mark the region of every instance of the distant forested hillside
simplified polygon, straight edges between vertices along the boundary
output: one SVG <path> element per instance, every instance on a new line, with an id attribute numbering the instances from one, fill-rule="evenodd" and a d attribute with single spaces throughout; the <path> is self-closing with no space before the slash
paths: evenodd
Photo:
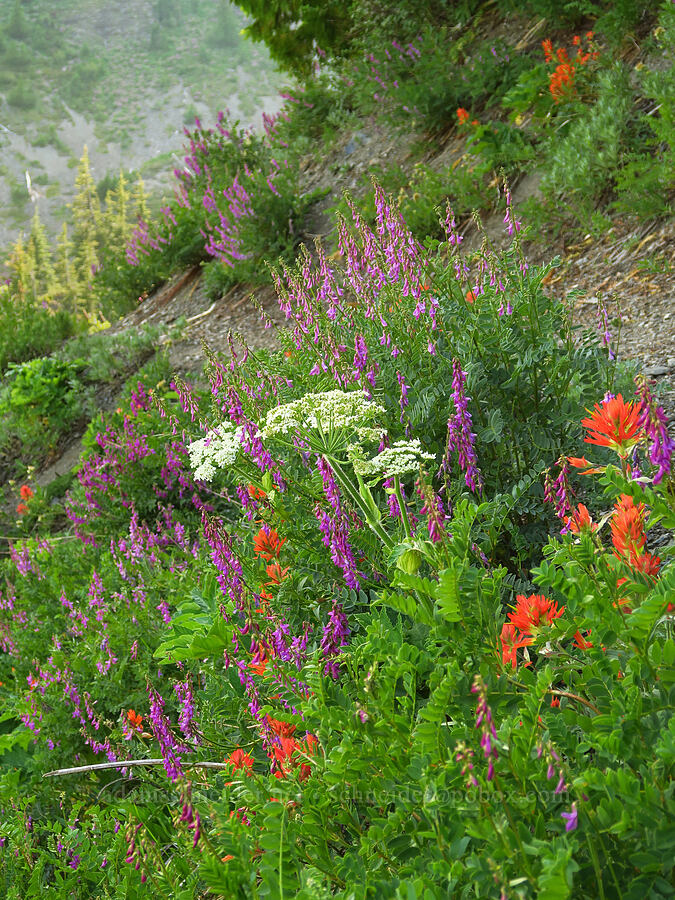
<path id="1" fill-rule="evenodd" d="M 240 33 L 246 22 L 241 11 L 223 0 L 12 0 L 0 1 L 0 246 L 7 246 L 24 229 L 27 233 L 36 202 L 47 230 L 55 235 L 68 215 L 68 203 L 72 198 L 77 164 L 86 143 L 96 182 L 120 172 L 139 169 L 150 188 L 162 186 L 162 178 L 171 170 L 171 153 L 180 150 L 183 124 L 194 124 L 194 117 L 226 107 L 243 122 L 253 122 L 262 106 L 274 107 L 280 82 L 265 48 L 246 42 Z"/>

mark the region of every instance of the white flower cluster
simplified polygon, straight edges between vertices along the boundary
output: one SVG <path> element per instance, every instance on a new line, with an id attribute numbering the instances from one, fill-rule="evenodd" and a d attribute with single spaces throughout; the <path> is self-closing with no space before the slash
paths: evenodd
<path id="1" fill-rule="evenodd" d="M 196 480 L 211 482 L 217 469 L 221 469 L 233 464 L 240 448 L 241 437 L 243 429 L 227 423 L 220 424 L 217 431 L 210 431 L 205 438 L 192 442 L 188 447 L 191 467 Z"/>
<path id="2" fill-rule="evenodd" d="M 309 393 L 300 399 L 271 410 L 267 413 L 266 422 L 261 431 L 263 439 L 298 429 L 315 429 L 320 427 L 325 433 L 331 428 L 354 428 L 358 431 L 364 431 L 363 439 L 379 438 L 380 432 L 370 428 L 362 428 L 386 412 L 384 408 L 373 401 L 369 400 L 359 391 L 346 392 L 338 390 L 319 393 Z"/>
<path id="3" fill-rule="evenodd" d="M 370 460 L 354 455 L 351 459 L 355 473 L 362 476 L 377 475 L 387 478 L 394 476 L 418 472 L 420 464 L 425 461 L 435 461 L 435 456 L 422 450 L 419 439 L 414 439 L 410 441 L 400 440 L 395 442 L 391 447 L 384 450 Z"/>

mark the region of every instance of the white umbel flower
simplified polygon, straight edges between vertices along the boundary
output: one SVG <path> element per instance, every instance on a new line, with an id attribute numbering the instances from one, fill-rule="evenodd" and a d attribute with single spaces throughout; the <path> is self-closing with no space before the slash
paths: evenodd
<path id="1" fill-rule="evenodd" d="M 396 441 L 391 447 L 384 450 L 369 460 L 355 455 L 352 459 L 353 468 L 358 475 L 367 476 L 379 476 L 387 478 L 394 476 L 418 472 L 421 463 L 427 461 L 435 461 L 435 456 L 422 450 L 419 439 L 414 439 L 409 441 L 403 440 Z"/>
<path id="2" fill-rule="evenodd" d="M 234 463 L 240 447 L 243 428 L 226 423 L 219 426 L 217 431 L 210 431 L 205 438 L 192 442 L 188 447 L 191 466 L 196 480 L 211 482 L 217 470 L 225 468 Z"/>
<path id="3" fill-rule="evenodd" d="M 266 421 L 261 431 L 263 439 L 291 431 L 321 428 L 325 432 L 332 428 L 347 428 L 362 429 L 386 411 L 382 406 L 368 399 L 358 391 L 346 392 L 338 390 L 319 393 L 309 393 L 300 399 L 271 410 L 267 414 Z"/>

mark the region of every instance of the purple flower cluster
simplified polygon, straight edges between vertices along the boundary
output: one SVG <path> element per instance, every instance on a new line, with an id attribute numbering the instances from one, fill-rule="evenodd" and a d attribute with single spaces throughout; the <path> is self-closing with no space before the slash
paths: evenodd
<path id="1" fill-rule="evenodd" d="M 573 493 L 569 481 L 569 468 L 566 456 L 561 456 L 557 463 L 560 469 L 558 476 L 553 480 L 549 469 L 546 470 L 544 485 L 544 501 L 554 505 L 556 516 L 563 520 L 573 507 Z M 563 527 L 562 531 L 564 534 L 567 529 Z"/>
<path id="2" fill-rule="evenodd" d="M 409 385 L 407 385 L 403 376 L 398 370 L 396 374 L 401 393 L 399 404 L 401 410 L 400 417 L 400 422 L 403 423 L 405 415 L 405 409 L 408 405 L 409 401 L 408 396 L 408 391 Z"/>
<path id="3" fill-rule="evenodd" d="M 141 864 L 146 864 L 147 860 L 147 853 L 140 836 L 141 825 L 140 823 L 135 826 L 129 825 L 125 832 L 125 836 L 127 843 L 127 852 L 125 862 L 134 866 L 137 871 L 141 868 Z M 141 882 L 145 883 L 147 879 L 146 871 L 141 872 Z"/>
<path id="4" fill-rule="evenodd" d="M 461 741 L 457 745 L 455 749 L 455 760 L 462 763 L 462 767 L 460 773 L 466 780 L 467 788 L 477 787 L 478 783 L 474 773 L 474 765 L 472 761 L 474 754 L 474 750 L 467 746 L 465 742 Z"/>
<path id="5" fill-rule="evenodd" d="M 231 537 L 220 522 L 203 514 L 202 519 L 202 525 L 205 538 L 211 550 L 211 560 L 220 573 L 217 577 L 218 582 L 225 597 L 231 599 L 239 609 L 241 605 L 243 596 L 243 572 L 240 561 L 233 550 Z"/>
<path id="6" fill-rule="evenodd" d="M 179 682 L 174 685 L 174 691 L 178 699 L 180 706 L 180 711 L 178 723 L 180 729 L 183 735 L 189 739 L 196 739 L 196 727 L 194 723 L 194 700 L 191 681 L 189 675 L 184 682 Z"/>
<path id="7" fill-rule="evenodd" d="M 511 191 L 507 189 L 506 192 L 506 212 L 503 221 L 507 228 L 507 232 L 510 237 L 521 231 L 521 222 L 514 215 Z"/>
<path id="8" fill-rule="evenodd" d="M 126 258 L 128 265 L 135 267 L 140 264 L 139 253 L 146 256 L 150 256 L 150 250 L 159 251 L 161 246 L 170 243 L 170 235 L 165 236 L 159 232 L 154 235 L 150 233 L 150 225 L 139 217 L 138 222 L 131 235 L 126 246 Z"/>
<path id="9" fill-rule="evenodd" d="M 320 647 L 320 653 L 325 662 L 323 670 L 324 674 L 329 675 L 333 678 L 338 679 L 340 664 L 338 659 L 343 647 L 347 646 L 350 629 L 342 607 L 339 603 L 334 602 L 327 623 L 324 627 Z"/>
<path id="10" fill-rule="evenodd" d="M 470 692 L 478 695 L 475 727 L 481 731 L 480 745 L 483 750 L 485 758 L 488 762 L 487 780 L 491 781 L 494 776 L 494 763 L 499 757 L 495 743 L 497 739 L 497 735 L 490 708 L 487 702 L 487 688 L 481 676 L 476 675 Z"/>
<path id="11" fill-rule="evenodd" d="M 560 758 L 556 751 L 549 742 L 546 747 L 540 744 L 537 748 L 537 758 L 545 757 L 547 764 L 547 772 L 546 776 L 548 781 L 557 775 L 557 785 L 554 791 L 555 796 L 559 795 L 566 790 L 566 784 Z"/>
<path id="12" fill-rule="evenodd" d="M 445 535 L 445 531 L 444 524 L 446 517 L 442 501 L 440 497 L 435 492 L 431 486 L 419 480 L 417 484 L 419 494 L 425 503 L 419 512 L 427 517 L 427 527 L 430 539 L 434 543 L 441 541 Z"/>
<path id="13" fill-rule="evenodd" d="M 599 301 L 596 312 L 597 320 L 597 327 L 601 337 L 601 343 L 603 347 L 607 348 L 609 359 L 614 361 L 615 355 L 611 345 L 612 336 L 609 327 L 609 323 L 607 307 L 605 303 Z"/>
<path id="14" fill-rule="evenodd" d="M 199 813 L 195 813 L 191 801 L 191 797 L 190 786 L 188 785 L 183 797 L 181 813 L 179 817 L 179 821 L 185 824 L 189 830 L 194 830 L 193 845 L 193 849 L 197 847 L 201 834 L 201 821 Z"/>
<path id="15" fill-rule="evenodd" d="M 170 721 L 163 711 L 164 707 L 164 700 L 148 683 L 147 690 L 150 703 L 149 717 L 155 739 L 158 741 L 164 762 L 164 767 L 169 778 L 174 781 L 183 776 L 183 771 L 181 766 L 180 753 L 185 751 L 185 747 L 176 740 L 171 730 Z"/>
<path id="16" fill-rule="evenodd" d="M 132 415 L 136 416 L 138 412 L 148 410 L 150 405 L 151 399 L 142 382 L 138 381 L 136 388 L 132 389 L 130 401 L 130 408 Z"/>
<path id="17" fill-rule="evenodd" d="M 457 360 L 453 358 L 453 387 L 452 398 L 457 412 L 448 420 L 447 448 L 441 466 L 443 471 L 450 472 L 450 452 L 457 451 L 460 468 L 464 471 L 465 483 L 472 490 L 482 492 L 483 486 L 482 476 L 477 464 L 477 460 L 474 446 L 476 435 L 471 431 L 472 423 L 472 417 L 468 409 L 469 398 L 465 394 L 466 376 Z"/>
<path id="18" fill-rule="evenodd" d="M 654 478 L 654 484 L 659 484 L 665 475 L 670 475 L 672 456 L 675 449 L 675 440 L 669 435 L 668 426 L 668 420 L 662 407 L 657 405 L 644 376 L 636 377 L 637 394 L 640 399 L 640 414 L 639 423 L 645 431 L 647 437 L 650 442 L 649 455 L 650 462 L 658 468 Z"/>
<path id="19" fill-rule="evenodd" d="M 324 545 L 330 548 L 332 561 L 342 569 L 345 581 L 348 586 L 354 589 L 358 588 L 359 583 L 354 555 L 348 539 L 349 535 L 349 519 L 346 512 L 343 508 L 339 490 L 329 464 L 323 456 L 317 456 L 317 469 L 321 475 L 325 494 L 332 510 L 331 514 L 317 505 L 315 512 L 318 519 Z"/>

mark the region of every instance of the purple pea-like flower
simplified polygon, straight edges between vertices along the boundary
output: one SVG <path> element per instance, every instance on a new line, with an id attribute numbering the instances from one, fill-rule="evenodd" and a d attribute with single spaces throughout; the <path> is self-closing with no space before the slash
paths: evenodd
<path id="1" fill-rule="evenodd" d="M 164 767 L 169 778 L 174 781 L 183 775 L 180 759 L 180 754 L 185 748 L 177 742 L 172 733 L 169 719 L 163 714 L 164 700 L 148 683 L 147 689 L 150 702 L 149 718 L 154 735 L 160 746 L 161 753 L 164 760 Z"/>
<path id="2" fill-rule="evenodd" d="M 321 655 L 325 662 L 323 672 L 337 680 L 340 664 L 336 657 L 342 652 L 342 648 L 348 644 L 350 629 L 341 604 L 334 602 L 329 617 L 328 623 L 324 626 L 320 649 Z"/>
<path id="3" fill-rule="evenodd" d="M 657 406 L 644 376 L 636 377 L 637 393 L 640 399 L 640 414 L 639 423 L 645 431 L 647 437 L 650 442 L 649 455 L 650 462 L 658 468 L 654 478 L 654 485 L 659 484 L 665 475 L 670 475 L 672 457 L 675 450 L 675 440 L 668 433 L 668 421 L 662 406 Z"/>
<path id="4" fill-rule="evenodd" d="M 474 444 L 476 436 L 471 430 L 472 424 L 472 417 L 468 409 L 469 399 L 466 395 L 466 376 L 457 360 L 453 358 L 453 387 L 452 398 L 457 412 L 448 420 L 448 431 L 446 452 L 440 468 L 446 472 L 450 470 L 450 452 L 457 450 L 460 467 L 464 472 L 466 486 L 475 491 L 482 492 L 483 482 L 482 475 L 478 467 Z"/>
<path id="5" fill-rule="evenodd" d="M 180 704 L 180 711 L 178 724 L 183 735 L 187 738 L 194 738 L 196 730 L 194 723 L 194 700 L 191 681 L 189 677 L 185 681 L 175 684 L 174 689 Z"/>
<path id="6" fill-rule="evenodd" d="M 485 758 L 488 762 L 487 780 L 491 781 L 494 776 L 494 762 L 500 757 L 494 742 L 498 739 L 492 716 L 491 709 L 487 702 L 487 688 L 481 676 L 477 675 L 470 690 L 478 695 L 475 727 L 480 729 L 481 733 L 480 745 L 483 750 Z"/>
<path id="7" fill-rule="evenodd" d="M 561 813 L 561 817 L 565 820 L 565 831 L 568 833 L 577 829 L 578 823 L 578 813 L 575 802 L 573 804 L 570 812 L 565 812 Z"/>

